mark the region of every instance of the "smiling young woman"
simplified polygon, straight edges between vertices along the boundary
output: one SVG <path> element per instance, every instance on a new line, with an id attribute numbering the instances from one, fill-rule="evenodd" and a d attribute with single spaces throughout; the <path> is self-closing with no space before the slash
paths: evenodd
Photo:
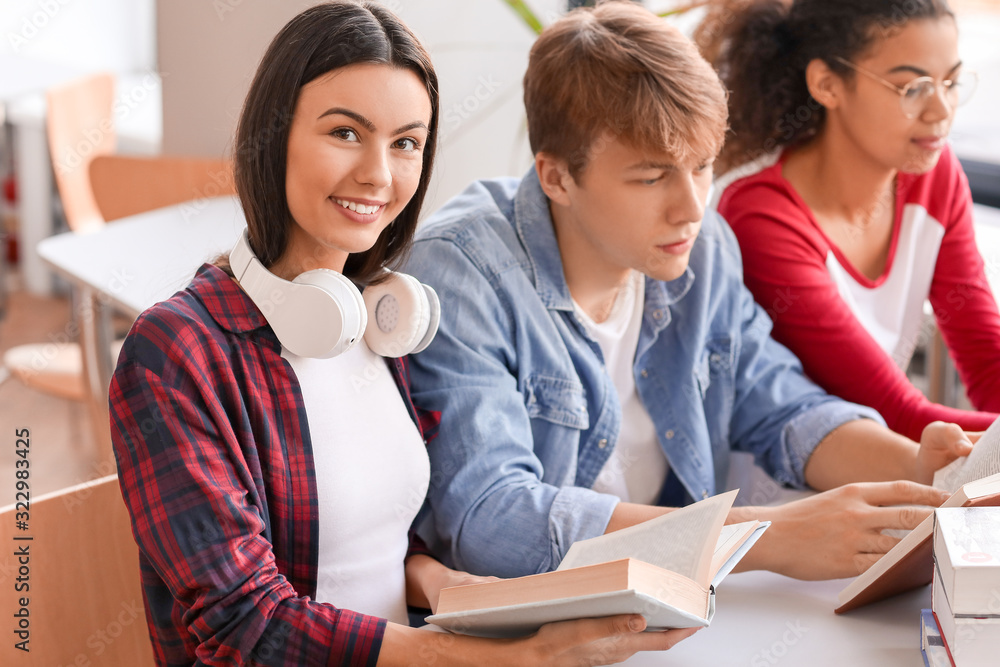
<path id="1" fill-rule="evenodd" d="M 188 288 L 141 314 L 126 340 L 111 386 L 112 433 L 120 481 L 140 553 L 145 609 L 158 665 L 315 665 L 504 664 L 573 665 L 619 662 L 638 650 L 667 649 L 693 630 L 645 633 L 643 616 L 631 615 L 549 624 L 530 637 L 505 641 L 446 635 L 408 627 L 407 605 L 433 609 L 443 587 L 482 580 L 439 563 L 409 530 L 431 483 L 426 444 L 438 421 L 413 407 L 408 387 L 408 365 L 401 355 L 427 345 L 437 329 L 434 291 L 393 269 L 409 248 L 433 164 L 439 105 L 436 76 L 427 54 L 405 25 L 378 3 L 343 0 L 311 7 L 289 22 L 272 41 L 251 84 L 235 137 L 234 173 L 248 228 L 230 255 L 202 266 Z"/>
<path id="2" fill-rule="evenodd" d="M 744 260 L 745 282 L 774 321 L 774 337 L 798 354 L 808 375 L 831 393 L 877 409 L 895 431 L 917 439 L 926 425 L 937 420 L 958 423 L 968 430 L 984 430 L 1000 411 L 1000 318 L 974 240 L 971 197 L 965 175 L 946 141 L 957 108 L 972 95 L 977 79 L 959 59 L 956 20 L 945 0 L 794 0 L 768 0 L 717 9 L 700 27 L 700 43 L 730 89 L 731 135 L 719 159 L 724 174 L 716 184 L 716 205 L 738 236 Z M 977 413 L 931 404 L 909 381 L 904 372 L 922 335 L 924 301 L 929 302 Z"/>

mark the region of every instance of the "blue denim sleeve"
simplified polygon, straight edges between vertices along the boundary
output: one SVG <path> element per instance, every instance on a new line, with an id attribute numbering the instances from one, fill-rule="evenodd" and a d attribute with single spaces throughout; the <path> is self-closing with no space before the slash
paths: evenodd
<path id="1" fill-rule="evenodd" d="M 433 238 L 417 241 L 405 270 L 438 291 L 442 311 L 440 327 L 432 345 L 411 359 L 411 386 L 413 399 L 421 408 L 441 412 L 439 435 L 429 443 L 431 477 L 428 495 L 431 517 L 422 523 L 421 534 L 446 563 L 469 572 L 506 577 L 527 575 L 555 568 L 572 542 L 602 534 L 619 499 L 583 488 L 543 483 L 543 467 L 535 452 L 531 424 L 517 378 L 518 352 L 518 325 L 513 305 L 496 285 L 497 275 L 486 276 L 460 248 L 447 239 Z"/>
<path id="2" fill-rule="evenodd" d="M 807 461 L 818 444 L 832 431 L 846 422 L 864 418 L 884 424 L 882 417 L 873 409 L 848 402 L 828 394 L 807 378 L 796 356 L 770 336 L 772 325 L 769 318 L 742 283 L 742 264 L 736 242 L 728 226 L 722 225 L 721 236 L 726 250 L 735 255 L 733 265 L 738 267 L 740 280 L 735 289 L 739 290 L 738 307 L 741 322 L 740 347 L 736 364 L 735 392 L 731 436 L 735 449 L 752 453 L 758 463 L 779 483 L 800 488 L 806 487 L 804 471 Z"/>

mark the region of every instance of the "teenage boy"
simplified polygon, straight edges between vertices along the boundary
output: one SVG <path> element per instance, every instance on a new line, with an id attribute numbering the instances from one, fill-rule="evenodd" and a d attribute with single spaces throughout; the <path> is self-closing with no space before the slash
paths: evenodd
<path id="1" fill-rule="evenodd" d="M 631 525 L 723 490 L 731 450 L 749 451 L 779 484 L 823 490 L 856 483 L 775 508 L 734 508 L 730 520 L 768 519 L 773 525 L 742 562 L 744 569 L 769 569 L 802 579 L 856 576 L 896 542 L 881 530 L 913 527 L 930 512 L 913 505 L 937 506 L 946 495 L 925 485 L 934 470 L 972 446 L 958 427 L 938 423 L 927 428 L 921 446 L 886 429 L 876 412 L 828 396 L 805 378 L 796 357 L 769 338 L 770 321 L 742 284 L 740 255 L 733 234 L 716 213 L 704 210 L 715 157 L 726 132 L 726 99 L 717 75 L 678 31 L 632 2 L 620 2 L 572 12 L 548 28 L 533 46 L 523 89 L 535 165 L 524 178 L 476 182 L 425 223 L 406 270 L 439 291 L 443 317 L 435 341 L 412 361 L 413 398 L 421 407 L 442 413 L 439 436 L 429 444 L 431 462 L 430 515 L 421 532 L 445 559 L 470 572 L 509 577 L 554 569 L 573 542 Z"/>

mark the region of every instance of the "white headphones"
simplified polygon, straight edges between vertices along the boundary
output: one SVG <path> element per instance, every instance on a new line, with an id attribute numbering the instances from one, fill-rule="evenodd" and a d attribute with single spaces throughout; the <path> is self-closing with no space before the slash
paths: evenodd
<path id="1" fill-rule="evenodd" d="M 399 357 L 424 350 L 436 334 L 440 319 L 440 302 L 434 290 L 411 276 L 394 272 L 383 282 L 366 288 L 363 295 L 349 279 L 334 270 L 317 269 L 304 272 L 291 281 L 275 276 L 262 265 L 251 249 L 244 229 L 230 255 L 230 265 L 239 284 L 262 312 L 282 345 L 292 353 L 302 357 L 330 358 L 349 350 L 363 334 L 370 349 L 382 357 Z M 378 326 L 366 329 L 370 318 Z"/>

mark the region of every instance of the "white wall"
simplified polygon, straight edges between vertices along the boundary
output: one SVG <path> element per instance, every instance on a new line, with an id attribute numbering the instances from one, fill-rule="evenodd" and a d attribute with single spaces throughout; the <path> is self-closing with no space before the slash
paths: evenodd
<path id="1" fill-rule="evenodd" d="M 442 101 L 440 154 L 425 210 L 430 213 L 475 179 L 508 175 L 519 176 L 532 164 L 525 126 L 521 82 L 535 35 L 502 0 L 397 0 L 392 7 L 419 36 L 430 52 L 439 76 Z M 534 0 L 530 3 L 545 24 L 551 23 L 565 3 L 559 0 Z"/>
<path id="2" fill-rule="evenodd" d="M 120 73 L 155 70 L 155 43 L 153 38 L 154 0 L 3 0 L 0 6 L 0 53 L 20 55 L 72 66 L 82 71 L 108 70 Z"/>
<path id="3" fill-rule="evenodd" d="M 221 156 L 229 153 L 237 117 L 254 71 L 267 45 L 282 25 L 304 8 L 316 3 L 311 0 L 291 0 L 260 2 L 237 0 L 158 0 L 156 9 L 158 54 L 163 90 L 163 151 L 167 154 Z"/>
<path id="4" fill-rule="evenodd" d="M 521 173 L 531 163 L 523 128 L 520 82 L 534 35 L 502 0 L 388 0 L 384 3 L 402 17 L 428 47 L 439 74 L 442 97 L 442 138 L 435 176 L 424 212 L 431 211 L 476 178 Z M 314 2 L 307 0 L 255 4 L 241 0 L 161 0 L 157 5 L 159 65 L 163 73 L 164 105 L 164 152 L 221 155 L 230 150 L 235 121 L 256 65 L 270 39 L 291 16 Z M 559 0 L 533 0 L 532 5 L 547 23 L 564 3 Z"/>

